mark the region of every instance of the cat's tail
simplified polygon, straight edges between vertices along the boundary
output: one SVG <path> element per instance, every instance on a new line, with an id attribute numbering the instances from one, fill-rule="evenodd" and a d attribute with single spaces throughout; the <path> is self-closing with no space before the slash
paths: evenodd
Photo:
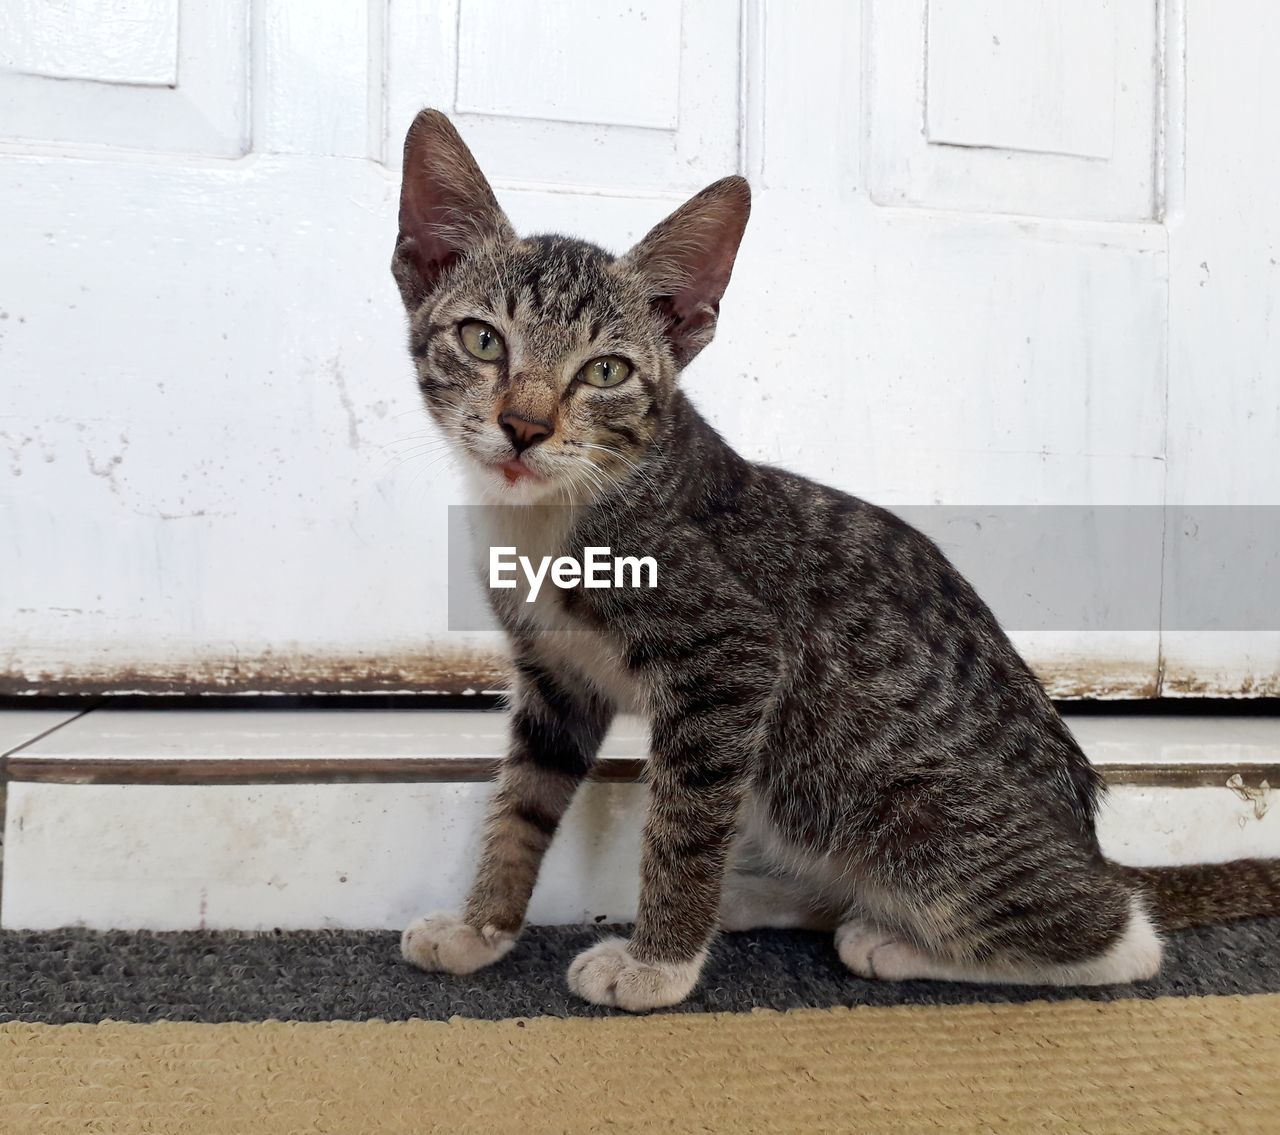
<path id="1" fill-rule="evenodd" d="M 1171 930 L 1195 926 L 1215 924 L 1252 917 L 1280 916 L 1280 859 L 1240 859 L 1224 863 L 1169 867 L 1137 867 L 1113 865 L 1124 880 L 1146 895 L 1150 915 L 1162 929 Z"/>

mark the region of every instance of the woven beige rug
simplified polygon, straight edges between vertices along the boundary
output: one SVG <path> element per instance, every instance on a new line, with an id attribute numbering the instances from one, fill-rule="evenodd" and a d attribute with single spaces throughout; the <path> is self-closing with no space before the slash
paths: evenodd
<path id="1" fill-rule="evenodd" d="M 1151 1000 L 870 1008 L 616 1018 L 430 1022 L 50 1025 L 0 1024 L 0 1130 L 9 1135 L 30 1132 L 256 1133 L 685 1131 L 708 1132 L 1280 1132 L 1280 994 Z"/>

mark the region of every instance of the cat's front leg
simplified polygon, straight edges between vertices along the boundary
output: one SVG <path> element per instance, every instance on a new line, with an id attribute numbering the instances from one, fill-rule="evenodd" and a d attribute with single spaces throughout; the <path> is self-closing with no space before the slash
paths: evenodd
<path id="1" fill-rule="evenodd" d="M 716 928 L 720 896 L 729 852 L 767 709 L 760 691 L 731 684 L 718 690 L 710 683 L 694 696 L 677 701 L 653 719 L 649 809 L 643 840 L 640 901 L 636 924 L 631 939 L 610 938 L 579 954 L 567 973 L 571 990 L 588 1001 L 637 1012 L 679 1004 L 695 987 Z"/>
<path id="2" fill-rule="evenodd" d="M 614 712 L 611 706 L 563 676 L 556 676 L 526 655 L 518 660 L 510 753 L 503 765 L 486 820 L 483 848 L 477 875 L 462 913 L 433 913 L 417 919 L 402 933 L 401 948 L 404 959 L 424 970 L 466 974 L 497 961 L 511 949 L 519 934 L 542 860 L 563 815 L 592 765 Z"/>

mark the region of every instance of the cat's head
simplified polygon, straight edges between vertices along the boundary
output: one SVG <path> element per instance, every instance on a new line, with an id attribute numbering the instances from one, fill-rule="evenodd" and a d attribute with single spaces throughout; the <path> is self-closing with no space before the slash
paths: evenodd
<path id="1" fill-rule="evenodd" d="M 410 318 L 410 342 L 427 408 L 471 466 L 489 499 L 510 503 L 582 499 L 632 475 L 658 435 L 681 369 L 712 339 L 719 307 L 751 207 L 748 184 L 740 177 L 726 177 L 699 193 L 618 258 L 582 240 L 559 236 L 517 237 L 472 155 L 448 119 L 436 110 L 419 113 L 406 137 L 398 235 L 392 268 Z"/>

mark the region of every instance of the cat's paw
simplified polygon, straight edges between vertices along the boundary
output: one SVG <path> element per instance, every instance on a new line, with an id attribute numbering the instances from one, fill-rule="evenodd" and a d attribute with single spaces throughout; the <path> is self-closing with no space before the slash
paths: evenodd
<path id="1" fill-rule="evenodd" d="M 419 917 L 404 930 L 401 940 L 401 953 L 405 960 L 422 970 L 460 975 L 469 974 L 502 958 L 515 945 L 516 935 L 487 925 L 479 931 L 454 914 L 441 912 Z"/>
<path id="2" fill-rule="evenodd" d="M 568 973 L 568 984 L 573 993 L 593 1003 L 638 1012 L 675 1005 L 686 997 L 697 982 L 705 956 L 704 950 L 692 961 L 685 963 L 647 963 L 639 961 L 629 952 L 629 943 L 620 937 L 603 941 L 579 954 L 571 964 Z"/>
<path id="3" fill-rule="evenodd" d="M 837 929 L 835 936 L 835 946 L 841 961 L 857 976 L 868 979 L 889 980 L 905 980 L 929 975 L 929 959 L 919 949 L 895 935 L 868 923 L 854 921 L 844 924 Z"/>

